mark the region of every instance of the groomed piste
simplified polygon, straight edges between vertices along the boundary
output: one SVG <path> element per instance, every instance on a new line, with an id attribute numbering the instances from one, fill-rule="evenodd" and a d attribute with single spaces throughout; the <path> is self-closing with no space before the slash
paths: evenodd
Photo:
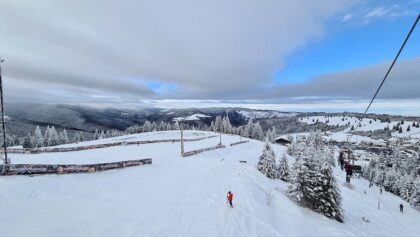
<path id="1" fill-rule="evenodd" d="M 369 189 L 367 180 L 353 179 L 351 186 L 345 185 L 344 173 L 337 168 L 334 172 L 339 184 L 343 199 L 344 223 L 340 223 L 301 207 L 287 197 L 286 192 L 289 183 L 278 180 L 269 180 L 255 168 L 265 143 L 254 140 L 234 146 L 228 145 L 240 141 L 238 136 L 222 134 L 222 141 L 226 148 L 203 152 L 184 159 L 180 153 L 180 143 L 176 142 L 156 143 L 120 146 L 71 152 L 30 154 L 10 154 L 13 164 L 90 164 L 149 158 L 153 159 L 152 165 L 84 174 L 30 176 L 0 176 L 0 236 L 186 236 L 295 236 L 300 237 L 323 236 L 357 237 L 378 236 L 384 237 L 399 236 L 420 236 L 420 213 L 398 197 L 387 192 L 379 196 L 379 189 L 375 186 Z M 219 143 L 219 137 L 215 137 L 185 143 L 185 151 L 190 151 L 215 146 Z M 132 139 L 158 139 L 179 137 L 179 131 L 170 131 L 130 135 Z M 215 135 L 211 132 L 185 131 L 185 138 L 193 138 Z M 234 195 L 234 208 L 228 208 L 226 201 L 226 194 L 230 190 Z M 280 145 L 272 145 L 278 159 L 288 148 Z M 123 136 L 94 142 L 113 142 L 129 138 Z M 398 207 L 401 202 L 405 205 L 404 213 L 400 213 Z M 272 202 L 267 206 L 267 196 L 271 192 Z M 290 165 L 295 161 L 293 157 L 287 156 Z M 76 146 L 88 145 L 93 142 L 87 142 Z M 381 207 L 378 211 L 378 199 L 380 199 Z"/>

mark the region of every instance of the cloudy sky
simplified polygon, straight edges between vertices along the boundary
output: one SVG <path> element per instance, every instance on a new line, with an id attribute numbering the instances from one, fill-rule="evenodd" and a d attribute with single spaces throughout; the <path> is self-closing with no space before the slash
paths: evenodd
<path id="1" fill-rule="evenodd" d="M 393 0 L 372 1 L 328 0 L 323 1 L 305 0 L 216 0 L 206 1 L 183 0 L 175 1 L 149 0 L 94 1 L 90 0 L 21 0 L 17 1 L 0 0 L 0 55 L 6 61 L 2 64 L 6 102 L 80 103 L 122 105 L 147 105 L 188 107 L 227 105 L 309 111 L 361 111 L 375 91 L 420 10 L 420 0 L 397 1 Z M 414 33 L 375 103 L 374 111 L 410 114 L 420 114 L 420 25 Z"/>

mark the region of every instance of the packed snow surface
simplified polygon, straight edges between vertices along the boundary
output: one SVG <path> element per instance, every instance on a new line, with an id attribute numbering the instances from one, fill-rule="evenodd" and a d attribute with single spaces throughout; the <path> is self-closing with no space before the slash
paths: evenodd
<path id="1" fill-rule="evenodd" d="M 232 147 L 227 144 L 239 141 L 239 136 L 223 135 L 222 141 L 227 147 L 184 158 L 180 157 L 180 142 L 119 146 L 99 149 L 60 153 L 22 154 L 11 154 L 13 163 L 91 163 L 132 159 L 153 158 L 153 165 L 88 174 L 53 175 L 31 177 L 25 176 L 0 177 L 0 236 L 58 236 L 62 237 L 71 236 L 209 236 L 254 236 L 317 237 L 321 236 L 350 237 L 378 236 L 383 237 L 397 236 L 412 237 L 420 236 L 420 213 L 412 208 L 398 197 L 386 192 L 380 195 L 377 186 L 369 189 L 366 181 L 353 178 L 351 186 L 344 185 L 344 175 L 339 169 L 335 170 L 342 193 L 345 223 L 340 223 L 298 206 L 286 196 L 287 183 L 277 180 L 270 180 L 256 170 L 256 165 L 263 148 L 263 143 L 255 140 Z M 217 145 L 219 137 L 185 143 L 185 151 Z M 175 136 L 176 132 L 133 135 L 141 137 L 157 138 Z M 230 190 L 234 195 L 234 208 L 229 208 L 226 203 L 226 194 Z M 272 145 L 278 159 L 286 150 L 286 146 Z M 266 199 L 271 190 L 274 201 L 268 207 Z M 405 204 L 404 213 L 399 212 L 399 203 Z M 293 158 L 289 156 L 289 163 L 293 163 Z M 187 131 L 192 135 L 196 131 Z M 378 211 L 378 199 L 381 205 Z M 240 159 L 248 163 L 240 163 Z"/>

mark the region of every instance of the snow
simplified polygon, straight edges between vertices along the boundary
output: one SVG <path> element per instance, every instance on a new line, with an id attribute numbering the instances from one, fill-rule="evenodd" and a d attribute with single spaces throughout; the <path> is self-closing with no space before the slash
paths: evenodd
<path id="1" fill-rule="evenodd" d="M 116 137 L 106 138 L 102 139 L 83 142 L 68 144 L 59 145 L 54 147 L 76 147 L 92 145 L 105 144 L 121 142 L 144 141 L 159 140 L 176 139 L 180 139 L 180 130 L 174 130 L 172 131 L 161 131 L 145 133 L 135 134 Z M 201 131 L 184 131 L 184 139 L 192 139 L 203 138 L 208 136 L 215 135 L 215 134 L 211 132 Z"/>
<path id="2" fill-rule="evenodd" d="M 309 124 L 315 124 L 318 119 L 318 122 L 327 124 L 333 126 L 339 125 L 340 126 L 346 126 L 350 121 L 350 126 L 343 131 L 339 132 L 333 134 L 332 139 L 338 141 L 347 141 L 347 136 L 350 134 L 352 125 L 357 126 L 359 119 L 355 117 L 341 116 L 334 116 L 325 118 L 324 116 L 310 116 L 301 118 L 300 121 Z M 398 121 L 382 122 L 378 119 L 376 121 L 368 118 L 364 118 L 361 123 L 361 127 L 358 128 L 357 131 L 369 131 L 382 130 L 388 126 L 392 130 L 393 126 L 397 125 Z M 420 128 L 412 127 L 413 121 L 404 121 L 404 124 L 399 125 L 402 129 L 402 134 L 397 131 L 392 132 L 392 137 L 410 137 L 416 139 L 420 139 Z M 362 141 L 373 142 L 376 141 L 368 137 L 353 135 L 351 142 L 358 142 Z M 410 131 L 407 132 L 407 127 L 410 126 Z"/>
<path id="3" fill-rule="evenodd" d="M 275 111 L 238 111 L 239 114 L 248 119 L 252 119 L 269 118 L 276 118 L 283 117 L 294 116 L 297 114 L 295 113 L 283 113 Z"/>
<path id="4" fill-rule="evenodd" d="M 345 130 L 346 132 L 350 132 L 350 128 L 352 125 L 357 126 L 360 118 L 344 116 L 334 116 L 325 118 L 324 116 L 311 116 L 309 117 L 304 117 L 299 121 L 309 124 L 314 124 L 317 120 L 321 123 L 325 123 L 332 126 L 336 126 L 337 124 L 340 126 L 346 126 L 350 121 L 350 127 Z M 391 121 L 390 123 L 386 122 L 381 122 L 378 118 L 376 121 L 368 118 L 364 118 L 361 123 L 361 127 L 356 130 L 361 131 L 369 131 L 382 130 L 386 127 L 389 126 L 390 129 L 392 129 L 394 125 L 397 125 L 398 121 Z M 393 131 L 392 136 L 397 137 L 406 137 L 411 135 L 416 138 L 420 138 L 420 129 L 412 126 L 413 121 L 404 121 L 404 124 L 401 124 L 402 129 L 402 133 L 394 132 Z M 407 127 L 410 126 L 410 131 L 407 132 Z"/>
<path id="5" fill-rule="evenodd" d="M 130 159 L 153 158 L 153 165 L 90 174 L 54 175 L 32 177 L 24 176 L 0 177 L 0 236 L 203 236 L 295 236 L 300 237 L 323 236 L 379 236 L 383 237 L 400 236 L 420 236 L 420 213 L 412 208 L 398 197 L 386 192 L 380 196 L 381 210 L 376 209 L 380 190 L 376 187 L 369 189 L 366 181 L 359 179 L 353 179 L 351 188 L 344 185 L 345 176 L 339 169 L 335 170 L 342 194 L 345 223 L 342 224 L 298 206 L 285 195 L 287 183 L 277 180 L 268 179 L 256 169 L 258 158 L 262 153 L 264 143 L 250 139 L 248 143 L 207 152 L 181 159 L 179 142 L 120 146 L 98 149 L 73 152 L 30 154 L 10 154 L 14 163 L 92 163 Z M 198 141 L 185 143 L 185 151 L 217 145 L 220 138 L 216 137 Z M 135 138 L 154 139 L 161 137 L 176 137 L 176 131 L 131 135 Z M 230 135 L 222 135 L 222 143 L 226 145 L 240 140 L 238 136 Z M 234 195 L 234 209 L 228 207 L 225 200 L 227 191 L 232 191 Z M 279 159 L 286 150 L 286 146 L 271 145 Z M 269 207 L 266 202 L 267 194 L 271 189 L 274 200 Z M 404 203 L 404 213 L 399 213 L 399 203 Z M 197 131 L 185 131 L 191 137 Z M 370 223 L 362 222 L 362 217 L 369 219 Z M 293 158 L 289 157 L 289 165 L 293 164 Z M 126 136 L 115 139 L 132 139 Z M 243 159 L 248 163 L 239 163 Z"/>
<path id="6" fill-rule="evenodd" d="M 175 121 L 189 121 L 200 120 L 202 118 L 207 118 L 212 116 L 208 116 L 203 114 L 197 113 L 199 114 L 195 114 L 185 117 L 177 117 L 172 120 Z"/>

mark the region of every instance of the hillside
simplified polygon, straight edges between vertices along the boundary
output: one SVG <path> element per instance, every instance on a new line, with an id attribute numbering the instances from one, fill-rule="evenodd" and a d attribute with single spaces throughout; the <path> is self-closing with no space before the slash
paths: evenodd
<path id="1" fill-rule="evenodd" d="M 285 195 L 287 183 L 277 180 L 270 180 L 257 171 L 255 167 L 264 143 L 251 139 L 249 143 L 202 153 L 188 158 L 180 158 L 180 143 L 164 143 L 118 146 L 107 148 L 64 153 L 10 154 L 13 163 L 90 163 L 132 159 L 153 158 L 153 165 L 90 174 L 56 175 L 30 177 L 26 176 L 1 177 L 0 207 L 3 213 L 0 217 L 0 236 L 242 236 L 296 236 L 300 237 L 319 236 L 382 236 L 404 236 L 409 237 L 420 236 L 420 227 L 417 223 L 420 218 L 420 213 L 398 197 L 386 192 L 380 195 L 377 186 L 369 189 L 367 181 L 354 178 L 350 187 L 344 184 L 344 175 L 340 169 L 334 170 L 342 192 L 345 223 L 340 223 L 298 206 Z M 110 142 L 118 140 L 135 139 L 142 140 L 178 137 L 179 131 L 146 133 L 100 140 L 94 142 Z M 185 151 L 217 145 L 219 137 L 185 143 Z M 227 207 L 225 196 L 230 189 L 235 195 L 233 209 Z M 186 137 L 201 137 L 214 134 L 210 132 L 186 131 Z M 223 135 L 222 141 L 225 145 L 239 141 L 239 136 Z M 287 147 L 278 145 L 272 145 L 278 158 L 285 152 Z M 271 190 L 274 201 L 268 207 L 266 197 Z M 400 214 L 397 206 L 404 202 L 405 212 Z M 381 209 L 376 208 L 380 197 Z M 288 157 L 290 163 L 293 163 L 293 157 Z M 362 218 L 368 219 L 370 223 L 364 222 Z M 239 163 L 243 159 L 248 163 Z"/>

